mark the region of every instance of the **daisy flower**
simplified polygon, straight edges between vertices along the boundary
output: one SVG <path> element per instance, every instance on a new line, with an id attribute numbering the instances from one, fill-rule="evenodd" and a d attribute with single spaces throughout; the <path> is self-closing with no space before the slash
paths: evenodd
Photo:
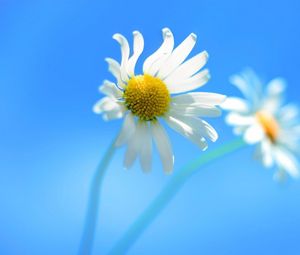
<path id="1" fill-rule="evenodd" d="M 130 57 L 130 49 L 127 39 L 120 34 L 116 34 L 112 37 L 120 44 L 122 57 L 120 63 L 111 58 L 106 58 L 109 70 L 116 79 L 116 83 L 105 80 L 99 91 L 107 95 L 94 105 L 94 113 L 102 114 L 105 120 L 124 118 L 124 122 L 116 142 L 116 146 L 127 145 L 124 163 L 124 167 L 129 168 L 138 157 L 143 170 L 150 171 L 152 158 L 152 139 L 156 145 L 165 172 L 169 173 L 173 170 L 174 158 L 170 141 L 160 121 L 162 119 L 172 128 L 196 144 L 204 151 L 207 147 L 206 137 L 212 141 L 217 141 L 218 135 L 214 128 L 200 117 L 218 117 L 222 112 L 217 106 L 224 102 L 225 96 L 216 93 L 196 92 L 187 93 L 204 85 L 209 79 L 209 71 L 205 69 L 200 71 L 207 61 L 208 55 L 206 50 L 187 60 L 186 59 L 196 43 L 196 35 L 192 33 L 179 45 L 174 50 L 174 38 L 170 29 L 165 28 L 162 30 L 163 42 L 159 48 L 144 61 L 142 74 L 135 74 L 135 65 L 144 48 L 144 40 L 142 34 L 137 31 L 133 31 L 133 53 Z"/>
<path id="2" fill-rule="evenodd" d="M 245 142 L 249 144 L 257 144 L 255 156 L 262 162 L 265 167 L 269 168 L 276 164 L 278 170 L 275 175 L 275 177 L 281 178 L 288 174 L 293 177 L 299 177 L 299 164 L 295 156 L 299 152 L 298 147 L 300 135 L 300 123 L 298 120 L 298 108 L 292 104 L 284 105 L 283 95 L 286 85 L 285 81 L 281 78 L 275 78 L 268 83 L 264 90 L 261 80 L 256 76 L 254 72 L 248 69 L 241 73 L 231 77 L 231 83 L 240 90 L 244 98 L 229 97 L 222 105 L 222 108 L 231 111 L 226 117 L 226 122 L 234 127 L 234 132 L 238 135 L 242 135 Z"/>

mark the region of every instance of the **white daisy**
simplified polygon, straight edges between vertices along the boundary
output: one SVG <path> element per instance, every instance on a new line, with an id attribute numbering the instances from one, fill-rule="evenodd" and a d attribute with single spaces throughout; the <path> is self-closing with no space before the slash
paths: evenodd
<path id="1" fill-rule="evenodd" d="M 123 165 L 128 169 L 134 162 L 139 157 L 143 171 L 151 171 L 152 149 L 152 138 L 157 147 L 165 172 L 170 173 L 173 169 L 174 159 L 171 144 L 167 135 L 159 120 L 164 119 L 169 126 L 199 146 L 204 151 L 207 147 L 206 138 L 216 142 L 218 135 L 213 127 L 199 117 L 215 117 L 220 115 L 221 111 L 217 106 L 224 102 L 225 96 L 214 93 L 199 92 L 185 93 L 203 86 L 209 80 L 209 73 L 207 69 L 199 71 L 207 62 L 208 54 L 204 51 L 185 61 L 196 42 L 196 35 L 192 33 L 178 46 L 174 50 L 174 40 L 172 32 L 168 28 L 162 29 L 163 37 L 163 44 L 143 62 L 143 74 L 135 75 L 135 65 L 144 48 L 144 40 L 142 34 L 137 31 L 133 31 L 133 53 L 130 58 L 130 50 L 128 42 L 121 34 L 116 34 L 112 37 L 120 44 L 122 58 L 120 63 L 113 59 L 107 57 L 110 72 L 115 76 L 117 84 L 106 80 L 99 90 L 107 96 L 96 103 L 93 111 L 98 114 L 102 114 L 105 120 L 124 118 L 124 122 L 119 136 L 116 141 L 117 146 L 127 144 L 127 149 Z M 170 95 L 184 93 L 176 96 Z"/>
<path id="2" fill-rule="evenodd" d="M 282 78 L 277 78 L 270 81 L 264 90 L 262 86 L 262 83 L 252 70 L 247 70 L 237 75 L 231 77 L 231 83 L 237 87 L 241 91 L 245 98 L 243 99 L 234 97 L 230 97 L 222 104 L 222 108 L 231 111 L 226 118 L 227 123 L 234 126 L 234 133 L 243 135 L 244 140 L 249 144 L 257 144 L 256 157 L 261 160 L 264 166 L 269 168 L 276 164 L 279 171 L 276 172 L 275 177 L 282 177 L 287 173 L 293 177 L 299 177 L 299 164 L 295 156 L 299 152 L 298 148 L 300 136 L 300 123 L 298 117 L 299 110 L 296 106 L 291 104 L 287 105 L 283 105 L 283 93 L 286 87 L 285 82 Z"/>

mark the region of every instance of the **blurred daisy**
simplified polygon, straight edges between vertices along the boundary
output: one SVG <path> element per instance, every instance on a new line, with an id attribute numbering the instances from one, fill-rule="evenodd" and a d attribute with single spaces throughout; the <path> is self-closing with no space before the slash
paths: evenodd
<path id="1" fill-rule="evenodd" d="M 300 123 L 298 117 L 298 108 L 293 104 L 283 105 L 283 94 L 286 86 L 285 81 L 281 78 L 277 78 L 270 81 L 265 89 L 262 88 L 262 83 L 252 70 L 246 70 L 238 75 L 231 76 L 231 83 L 237 87 L 241 91 L 245 98 L 240 98 L 230 97 L 222 104 L 222 108 L 231 111 L 226 118 L 227 123 L 234 126 L 234 132 L 239 135 L 243 135 L 243 139 L 249 144 L 257 144 L 257 149 L 255 155 L 262 162 L 265 167 L 272 167 L 274 164 L 279 168 L 274 177 L 283 178 L 287 173 L 293 177 L 299 177 L 299 164 L 295 156 L 299 152 L 298 148 L 298 144 L 300 136 Z"/>
<path id="2" fill-rule="evenodd" d="M 196 42 L 196 35 L 192 33 L 178 46 L 174 50 L 174 40 L 172 32 L 168 28 L 162 29 L 163 37 L 163 44 L 143 62 L 143 74 L 135 75 L 135 65 L 144 48 L 144 40 L 142 34 L 137 31 L 133 31 L 133 53 L 130 57 L 130 50 L 128 42 L 121 34 L 116 34 L 112 37 L 120 44 L 122 58 L 120 63 L 113 59 L 107 58 L 109 70 L 117 80 L 116 84 L 106 80 L 99 90 L 107 96 L 96 103 L 93 111 L 98 114 L 102 114 L 105 120 L 124 118 L 124 122 L 119 136 L 116 141 L 117 146 L 127 144 L 127 149 L 123 165 L 128 169 L 134 162 L 139 157 L 143 171 L 151 171 L 152 149 L 152 138 L 157 147 L 165 172 L 169 172 L 173 170 L 174 159 L 171 144 L 167 135 L 159 120 L 164 119 L 169 126 L 199 146 L 204 151 L 207 147 L 206 138 L 216 142 L 218 135 L 213 127 L 198 117 L 215 117 L 221 115 L 221 110 L 217 107 L 226 99 L 223 95 L 212 93 L 198 92 L 186 93 L 204 85 L 209 80 L 209 73 L 207 69 L 200 71 L 207 61 L 208 53 L 204 51 L 185 61 Z M 173 94 L 181 94 L 176 96 L 170 96 Z"/>

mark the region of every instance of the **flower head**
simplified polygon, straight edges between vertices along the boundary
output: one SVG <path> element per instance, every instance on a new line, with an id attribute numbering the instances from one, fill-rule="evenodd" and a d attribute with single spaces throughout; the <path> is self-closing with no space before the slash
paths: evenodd
<path id="1" fill-rule="evenodd" d="M 241 91 L 245 98 L 240 98 L 230 97 L 222 104 L 222 108 L 231 111 L 226 118 L 227 123 L 234 126 L 234 132 L 239 135 L 243 135 L 244 140 L 249 144 L 257 144 L 256 157 L 261 160 L 265 167 L 271 167 L 275 165 L 279 168 L 274 177 L 283 177 L 287 173 L 293 177 L 299 177 L 299 164 L 296 158 L 296 153 L 299 152 L 300 129 L 299 114 L 298 108 L 293 104 L 284 105 L 283 95 L 286 85 L 285 81 L 281 78 L 277 78 L 270 81 L 264 90 L 261 80 L 256 76 L 254 72 L 248 69 L 241 73 L 231 77 L 231 83 L 237 87 Z"/>
<path id="2" fill-rule="evenodd" d="M 102 114 L 105 120 L 124 118 L 123 125 L 119 136 L 116 141 L 116 146 L 127 145 L 127 149 L 124 162 L 126 168 L 130 167 L 138 156 L 144 172 L 151 170 L 152 148 L 152 140 L 154 140 L 163 164 L 164 172 L 172 172 L 174 161 L 171 143 L 159 120 L 163 119 L 172 128 L 199 146 L 203 150 L 207 148 L 206 138 L 216 142 L 218 137 L 217 133 L 213 127 L 199 117 L 215 117 L 220 115 L 221 111 L 217 106 L 224 102 L 225 96 L 216 93 L 196 92 L 186 93 L 204 85 L 209 80 L 209 73 L 207 69 L 200 71 L 207 61 L 208 55 L 205 50 L 186 61 L 196 42 L 196 35 L 192 33 L 178 46 L 174 50 L 174 37 L 169 28 L 162 29 L 163 37 L 163 43 L 158 49 L 144 61 L 142 74 L 135 74 L 135 65 L 144 48 L 144 40 L 142 34 L 137 31 L 133 31 L 133 53 L 130 57 L 130 49 L 127 39 L 120 34 L 116 34 L 112 37 L 120 44 L 122 58 L 120 64 L 115 59 L 107 58 L 109 69 L 116 79 L 116 83 L 105 80 L 99 91 L 107 95 L 94 105 L 94 113 Z"/>

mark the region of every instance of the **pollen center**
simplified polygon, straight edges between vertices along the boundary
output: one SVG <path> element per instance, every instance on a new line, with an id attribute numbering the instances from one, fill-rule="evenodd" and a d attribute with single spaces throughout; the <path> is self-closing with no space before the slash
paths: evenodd
<path id="1" fill-rule="evenodd" d="M 262 111 L 256 113 L 256 116 L 259 122 L 263 128 L 267 137 L 269 138 L 272 143 L 275 143 L 277 139 L 279 131 L 279 127 L 278 123 L 274 117 L 270 114 L 266 112 Z"/>
<path id="2" fill-rule="evenodd" d="M 170 99 L 170 94 L 165 84 L 161 79 L 146 74 L 132 77 L 128 82 L 126 89 L 125 87 L 124 97 L 125 103 L 127 107 L 133 114 L 137 116 L 142 120 L 148 121 L 153 120 L 157 117 L 161 116 L 168 111 L 171 98 Z"/>

